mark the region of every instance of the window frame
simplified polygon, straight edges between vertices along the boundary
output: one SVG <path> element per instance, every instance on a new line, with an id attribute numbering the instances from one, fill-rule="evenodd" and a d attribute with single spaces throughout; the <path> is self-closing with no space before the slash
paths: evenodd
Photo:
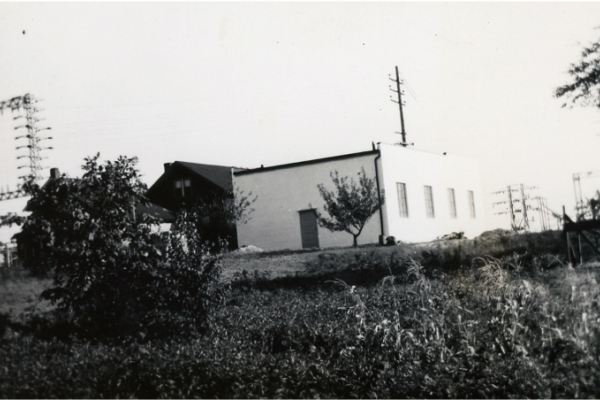
<path id="1" fill-rule="evenodd" d="M 474 191 L 468 189 L 467 194 L 469 202 L 470 214 L 471 218 L 474 219 L 476 218 L 476 213 L 475 202 Z"/>
<path id="2" fill-rule="evenodd" d="M 400 218 L 409 218 L 409 210 L 408 206 L 407 193 L 406 184 L 401 182 L 397 182 L 397 190 L 399 209 L 399 214 Z"/>
<path id="3" fill-rule="evenodd" d="M 424 185 L 425 207 L 426 214 L 427 218 L 431 219 L 435 219 L 435 210 L 433 194 L 433 190 L 432 186 L 428 185 Z"/>
<path id="4" fill-rule="evenodd" d="M 190 196 L 192 192 L 191 178 L 181 178 L 173 180 L 173 187 L 174 193 L 176 198 L 184 198 Z"/>
<path id="5" fill-rule="evenodd" d="M 447 188 L 449 203 L 450 218 L 452 219 L 456 219 L 457 217 L 457 208 L 455 192 L 454 188 Z"/>

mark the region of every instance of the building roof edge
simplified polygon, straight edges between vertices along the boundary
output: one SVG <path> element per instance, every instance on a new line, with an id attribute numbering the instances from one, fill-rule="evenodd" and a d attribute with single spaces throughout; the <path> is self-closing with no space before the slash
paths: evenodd
<path id="1" fill-rule="evenodd" d="M 291 168 L 307 165 L 316 164 L 320 163 L 364 156 L 371 155 L 379 154 L 379 150 L 371 150 L 360 152 L 341 155 L 309 160 L 266 167 L 262 167 L 233 172 L 233 176 L 238 176 L 271 171 L 275 170 Z"/>

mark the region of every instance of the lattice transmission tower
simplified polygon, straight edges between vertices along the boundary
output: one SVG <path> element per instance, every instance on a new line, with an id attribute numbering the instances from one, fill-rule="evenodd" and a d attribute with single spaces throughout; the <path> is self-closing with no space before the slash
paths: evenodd
<path id="1" fill-rule="evenodd" d="M 15 148 L 18 150 L 26 149 L 28 153 L 18 155 L 16 159 L 28 159 L 28 163 L 18 166 L 17 169 L 29 169 L 29 173 L 24 175 L 18 176 L 26 182 L 35 182 L 42 179 L 39 173 L 43 168 L 40 161 L 45 158 L 41 156 L 41 151 L 52 149 L 52 147 L 41 147 L 40 142 L 44 140 L 51 140 L 53 137 L 45 136 L 40 136 L 39 132 L 52 129 L 48 127 L 39 128 L 36 124 L 42 120 L 37 117 L 37 112 L 43 111 L 35 106 L 40 101 L 30 94 L 25 95 L 12 98 L 6 101 L 0 101 L 0 114 L 4 114 L 4 109 L 10 109 L 14 121 L 23 120 L 24 124 L 14 127 L 14 129 L 23 133 L 14 138 L 21 144 Z M 17 185 L 16 190 L 0 191 L 0 201 L 28 196 L 22 185 Z"/>

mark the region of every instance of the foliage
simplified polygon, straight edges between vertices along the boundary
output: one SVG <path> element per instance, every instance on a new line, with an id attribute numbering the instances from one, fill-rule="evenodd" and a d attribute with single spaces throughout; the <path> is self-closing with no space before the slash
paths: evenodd
<path id="1" fill-rule="evenodd" d="M 211 325 L 214 309 L 223 302 L 225 293 L 223 285 L 219 283 L 222 267 L 221 254 L 215 250 L 216 244 L 202 240 L 194 222 L 200 217 L 195 211 L 182 210 L 178 213 L 175 225 L 175 230 L 168 235 L 168 242 L 166 250 L 166 263 L 161 264 L 160 275 L 153 288 L 154 306 L 156 310 L 151 311 L 149 315 L 156 314 L 155 320 L 160 320 L 160 325 L 167 326 L 172 335 L 187 336 L 195 336 Z"/>
<path id="2" fill-rule="evenodd" d="M 235 229 L 238 224 L 246 224 L 250 219 L 250 215 L 254 210 L 251 206 L 257 199 L 257 195 L 252 199 L 252 191 L 247 194 L 235 186 L 233 192 L 225 195 L 221 192 L 213 191 L 200 196 L 188 211 L 198 214 L 197 227 L 202 237 L 218 245 L 223 240 L 233 243 L 237 238 L 233 236 Z"/>
<path id="3" fill-rule="evenodd" d="M 500 260 L 486 257 L 478 259 L 471 269 L 434 279 L 427 278 L 426 267 L 411 260 L 404 273 L 386 277 L 373 287 L 365 288 L 334 280 L 326 287 L 268 291 L 257 289 L 230 292 L 225 306 L 216 316 L 214 329 L 207 336 L 183 342 L 163 342 L 133 343 L 117 346 L 38 339 L 34 336 L 10 335 L 0 347 L 0 356 L 9 368 L 0 369 L 0 392 L 3 397 L 28 398 L 52 397 L 251 398 L 492 398 L 554 397 L 571 398 L 598 397 L 600 358 L 600 292 L 595 282 L 600 276 L 597 270 L 579 271 L 561 267 L 542 277 L 522 277 L 526 267 L 514 259 Z"/>
<path id="4" fill-rule="evenodd" d="M 359 179 L 358 184 L 351 178 L 349 182 L 347 177 L 340 177 L 337 171 L 330 174 L 332 180 L 335 186 L 335 191 L 328 191 L 323 184 L 317 185 L 319 192 L 325 203 L 324 208 L 329 217 L 326 217 L 317 210 L 316 211 L 319 224 L 332 232 L 339 231 L 350 233 L 353 237 L 353 245 L 357 247 L 357 239 L 368 221 L 380 208 L 383 203 L 383 199 L 380 195 L 377 188 L 375 179 L 368 178 L 363 167 L 358 174 Z"/>
<path id="5" fill-rule="evenodd" d="M 21 226 L 26 220 L 26 217 L 17 215 L 18 214 L 12 213 L 8 213 L 8 214 L 0 216 L 0 227 L 5 226 L 11 227 L 13 225 Z"/>
<path id="6" fill-rule="evenodd" d="M 568 97 L 573 104 L 579 104 L 583 106 L 589 106 L 600 107 L 600 41 L 596 41 L 583 49 L 581 55 L 582 59 L 576 64 L 572 64 L 568 72 L 574 80 L 571 83 L 561 86 L 555 90 L 555 97 Z"/>
<path id="7" fill-rule="evenodd" d="M 0 357 L 7 367 L 0 369 L 0 397 L 17 398 L 368 398 L 598 398 L 600 394 L 600 288 L 600 270 L 595 267 L 573 269 L 561 264 L 552 254 L 543 252 L 558 235 L 550 233 L 535 235 L 507 235 L 507 243 L 493 244 L 484 239 L 472 249 L 461 250 L 462 265 L 444 274 L 432 274 L 430 260 L 438 259 L 445 263 L 454 256 L 445 254 L 444 246 L 429 249 L 430 259 L 419 262 L 409 257 L 410 247 L 387 247 L 323 253 L 313 267 L 341 273 L 317 285 L 270 286 L 268 273 L 241 274 L 246 282 L 225 293 L 225 304 L 215 312 L 211 330 L 202 336 L 185 340 L 136 342 L 115 345 L 63 340 L 57 324 L 39 322 L 27 326 L 9 322 L 0 343 Z M 187 263 L 187 239 L 198 236 L 180 234 L 172 246 L 181 243 L 178 263 Z M 338 279 L 350 270 L 364 277 L 351 282 Z M 495 259 L 477 251 L 493 250 L 503 253 L 519 250 Z M 179 233 L 186 230 L 194 216 L 181 217 Z M 387 269 L 388 275 L 374 283 L 366 278 Z"/>
<path id="8" fill-rule="evenodd" d="M 20 226 L 24 224 L 27 217 L 18 215 L 19 214 L 9 212 L 9 213 L 4 215 L 0 215 L 0 229 L 4 226 L 11 227 L 14 225 Z M 23 183 L 20 188 L 27 194 L 33 194 L 40 188 L 35 181 L 35 174 L 32 173 L 28 175 L 23 177 Z"/>
<path id="9" fill-rule="evenodd" d="M 141 182 L 135 166 L 137 159 L 121 157 L 115 162 L 108 161 L 102 166 L 97 156 L 85 159 L 83 176 L 79 179 L 64 176 L 50 181 L 43 188 L 37 188 L 28 204 L 31 213 L 18 236 L 18 245 L 26 268 L 37 274 L 52 274 L 54 286 L 43 292 L 42 297 L 55 303 L 68 321 L 83 335 L 101 338 L 123 339 L 134 334 L 143 339 L 146 335 L 159 336 L 176 332 L 192 335 L 198 334 L 210 308 L 208 304 L 213 298 L 218 298 L 213 287 L 218 279 L 220 260 L 200 244 L 192 229 L 182 221 L 185 215 L 179 217 L 178 224 L 182 230 L 170 237 L 166 252 L 161 251 L 160 239 L 152 232 L 158 221 L 145 214 L 140 217 L 134 215 L 136 204 L 147 204 L 145 185 Z"/>

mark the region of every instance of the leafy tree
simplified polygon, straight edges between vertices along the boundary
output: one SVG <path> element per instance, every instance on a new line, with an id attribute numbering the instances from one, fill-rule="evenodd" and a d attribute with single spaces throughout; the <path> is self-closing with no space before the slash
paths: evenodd
<path id="1" fill-rule="evenodd" d="M 578 64 L 572 64 L 568 72 L 573 78 L 573 82 L 559 87 L 555 91 L 555 96 L 569 98 L 573 104 L 579 104 L 583 106 L 589 106 L 600 107 L 600 40 L 584 48 L 582 52 L 582 58 Z M 566 102 L 563 107 L 567 106 Z"/>
<path id="2" fill-rule="evenodd" d="M 125 337 L 133 334 L 158 336 L 179 331 L 194 335 L 201 331 L 209 313 L 208 303 L 220 300 L 213 289 L 217 285 L 221 261 L 204 246 L 182 219 L 187 215 L 179 216 L 177 224 L 182 230 L 170 236 L 163 252 L 154 230 L 159 222 L 151 216 L 136 217 L 134 211 L 137 204 L 148 204 L 145 185 L 140 181 L 135 158 L 120 157 L 117 161 L 100 164 L 97 156 L 85 159 L 83 178 L 61 177 L 50 181 L 41 188 L 36 186 L 31 189 L 32 197 L 28 204 L 31 213 L 17 237 L 20 252 L 27 268 L 37 274 L 52 273 L 54 285 L 41 295 L 58 306 L 75 326 L 88 335 L 114 338 Z"/>
<path id="3" fill-rule="evenodd" d="M 251 206 L 257 199 L 256 195 L 253 199 L 251 191 L 247 195 L 236 186 L 233 191 L 226 193 L 214 191 L 206 194 L 198 198 L 194 204 L 189 210 L 198 213 L 199 217 L 197 222 L 197 226 L 201 236 L 205 239 L 214 243 L 218 246 L 225 244 L 224 239 L 230 247 L 236 247 L 237 238 L 233 237 L 237 224 L 246 224 L 250 219 L 250 215 L 254 210 Z"/>
<path id="4" fill-rule="evenodd" d="M 325 216 L 316 210 L 319 225 L 331 231 L 341 231 L 349 233 L 353 236 L 353 246 L 357 247 L 357 239 L 368 221 L 380 208 L 383 203 L 383 198 L 379 195 L 375 179 L 368 178 L 363 167 L 358 174 L 359 179 L 357 184 L 352 178 L 344 177 L 339 177 L 338 170 L 330 174 L 332 180 L 336 189 L 333 191 L 328 191 L 323 184 L 316 185 L 319 191 L 321 196 L 325 202 L 324 209 L 329 216 Z"/>

